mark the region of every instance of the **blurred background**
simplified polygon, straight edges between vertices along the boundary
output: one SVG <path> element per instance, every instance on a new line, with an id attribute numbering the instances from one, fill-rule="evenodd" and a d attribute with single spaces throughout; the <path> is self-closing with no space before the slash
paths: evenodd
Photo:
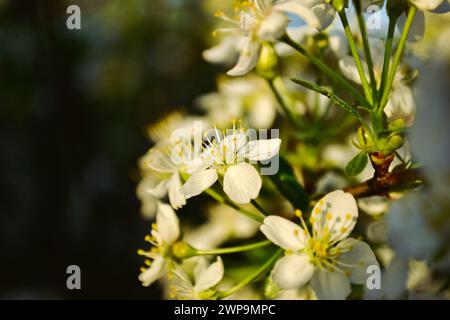
<path id="1" fill-rule="evenodd" d="M 159 298 L 157 287 L 143 288 L 137 279 L 142 260 L 136 253 L 150 227 L 140 215 L 135 190 L 138 174 L 135 161 L 150 147 L 144 126 L 171 110 L 168 106 L 178 107 L 190 102 L 199 94 L 213 89 L 215 69 L 202 59 L 201 52 L 208 46 L 203 40 L 211 34 L 206 28 L 213 18 L 203 13 L 198 0 L 116 0 L 76 1 L 0 0 L 0 188 L 1 192 L 0 211 L 0 298 Z M 80 265 L 82 273 L 82 290 L 66 290 L 66 267 L 72 264 Z M 81 7 L 81 30 L 68 30 L 66 26 L 66 9 L 72 3 Z M 196 201 L 185 210 L 193 210 Z"/>

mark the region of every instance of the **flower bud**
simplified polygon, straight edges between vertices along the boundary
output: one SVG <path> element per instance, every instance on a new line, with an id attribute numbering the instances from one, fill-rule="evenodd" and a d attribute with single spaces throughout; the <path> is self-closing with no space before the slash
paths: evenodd
<path id="1" fill-rule="evenodd" d="M 386 7 L 387 12 L 389 17 L 392 18 L 398 18 L 401 14 L 407 10 L 408 6 L 408 1 L 406 0 L 388 0 Z"/>
<path id="2" fill-rule="evenodd" d="M 391 151 L 395 150 L 399 148 L 403 145 L 404 141 L 402 137 L 398 135 L 394 135 L 387 140 L 386 145 L 386 151 Z"/>
<path id="3" fill-rule="evenodd" d="M 257 68 L 258 73 L 262 76 L 268 79 L 273 79 L 276 75 L 276 67 L 278 62 L 277 60 L 277 56 L 274 49 L 271 45 L 267 44 L 264 44 L 262 48 L 259 60 L 256 68 Z"/>
<path id="4" fill-rule="evenodd" d="M 401 119 L 398 119 L 389 124 L 389 129 L 392 131 L 396 131 L 401 129 L 405 127 L 406 125 L 406 124 L 405 120 L 400 118 Z"/>
<path id="5" fill-rule="evenodd" d="M 339 12 L 341 11 L 348 6 L 348 0 L 331 0 L 331 3 L 334 8 Z"/>
<path id="6" fill-rule="evenodd" d="M 359 127 L 357 132 L 357 136 L 356 136 L 358 144 L 360 149 L 365 149 L 369 148 L 373 146 L 373 140 L 369 132 L 367 132 L 367 130 L 362 127 Z"/>

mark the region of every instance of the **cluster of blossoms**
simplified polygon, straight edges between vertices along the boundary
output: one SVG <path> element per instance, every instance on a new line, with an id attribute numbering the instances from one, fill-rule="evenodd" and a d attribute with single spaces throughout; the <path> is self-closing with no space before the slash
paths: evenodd
<path id="1" fill-rule="evenodd" d="M 137 187 L 143 215 L 156 221 L 146 239 L 151 248 L 137 252 L 147 259 L 138 280 L 146 287 L 159 280 L 169 298 L 187 299 L 262 298 L 295 299 L 347 299 L 356 285 L 363 285 L 362 293 L 353 293 L 353 298 L 386 298 L 399 297 L 415 286 L 405 283 L 395 288 L 389 286 L 393 271 L 400 262 L 413 275 L 416 269 L 429 274 L 433 256 L 422 257 L 414 252 L 410 256 L 394 249 L 401 247 L 403 229 L 392 235 L 399 222 L 392 212 L 400 210 L 394 200 L 414 191 L 423 181 L 411 154 L 406 132 L 414 127 L 416 108 L 413 85 L 417 78 L 414 52 L 405 50 L 407 44 L 423 37 L 423 14 L 443 13 L 450 8 L 449 1 L 395 0 L 282 0 L 225 1 L 215 15 L 220 22 L 213 34 L 222 41 L 202 54 L 207 61 L 230 66 L 229 70 L 219 78 L 217 92 L 207 93 L 196 100 L 197 117 L 177 110 L 148 128 L 149 135 L 154 145 L 139 161 L 142 178 Z M 190 220 L 183 213 L 188 200 L 199 195 L 208 195 L 209 199 L 202 199 L 210 220 L 202 225 L 179 221 Z M 365 9 L 375 5 L 380 7 L 390 26 L 373 32 L 367 31 Z M 250 134 L 245 128 L 272 129 L 277 124 L 281 139 L 272 132 L 271 137 Z M 443 246 L 435 232 L 423 231 L 434 253 Z M 240 252 L 243 259 L 233 260 L 233 254 Z M 275 164 L 275 170 L 263 171 L 266 166 Z M 221 246 L 231 241 L 238 246 Z M 442 190 L 431 195 L 441 198 Z"/>

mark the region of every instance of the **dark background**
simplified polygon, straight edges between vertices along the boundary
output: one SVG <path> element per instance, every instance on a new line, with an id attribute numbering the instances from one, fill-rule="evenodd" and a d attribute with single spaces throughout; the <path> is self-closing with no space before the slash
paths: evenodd
<path id="1" fill-rule="evenodd" d="M 135 251 L 144 245 L 143 238 L 151 224 L 139 215 L 139 203 L 134 193 L 138 176 L 135 162 L 151 145 L 145 135 L 145 125 L 177 106 L 187 106 L 199 94 L 213 89 L 215 70 L 201 59 L 201 52 L 206 46 L 211 20 L 200 7 L 201 1 L 187 0 L 32 1 L 27 0 L 0 0 L 0 251 L 0 298 L 159 298 L 158 288 L 142 288 L 137 278 L 142 261 Z M 80 265 L 82 274 L 82 290 L 69 291 L 66 287 L 66 267 L 72 264 Z M 67 30 L 66 25 L 66 9 L 71 3 L 81 6 L 81 30 Z"/>

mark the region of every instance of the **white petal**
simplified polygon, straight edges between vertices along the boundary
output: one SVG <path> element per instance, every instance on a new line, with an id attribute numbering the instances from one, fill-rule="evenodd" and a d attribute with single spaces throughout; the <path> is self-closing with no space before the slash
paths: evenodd
<path id="1" fill-rule="evenodd" d="M 435 9 L 444 1 L 442 0 L 410 0 L 411 3 L 416 6 L 419 10 L 430 11 L 431 11 Z"/>
<path id="2" fill-rule="evenodd" d="M 351 247 L 351 250 L 340 255 L 338 259 L 338 263 L 343 263 L 344 264 L 342 268 L 349 272 L 350 276 L 350 282 L 356 284 L 365 284 L 367 279 L 370 274 L 367 274 L 367 268 L 372 265 L 379 265 L 373 252 L 368 244 L 362 241 L 351 238 L 349 238 L 340 242 L 337 246 L 339 248 L 346 248 Z M 348 267 L 350 265 L 353 267 Z"/>
<path id="3" fill-rule="evenodd" d="M 254 161 L 262 161 L 270 159 L 278 154 L 280 147 L 281 143 L 281 139 L 270 139 L 268 140 L 254 140 L 247 143 L 246 147 L 246 151 L 245 158 Z"/>
<path id="4" fill-rule="evenodd" d="M 278 216 L 269 216 L 264 219 L 263 225 L 260 226 L 261 232 L 271 241 L 278 246 L 286 250 L 291 250 L 296 251 L 301 250 L 305 247 L 306 241 L 306 236 L 303 229 L 296 224 L 282 217 Z"/>
<path id="5" fill-rule="evenodd" d="M 247 136 L 241 132 L 235 132 L 237 133 L 230 134 L 225 137 L 221 143 L 219 150 L 223 153 L 225 149 L 225 158 L 227 164 L 233 164 L 236 160 L 236 156 L 242 153 L 245 149 L 246 144 L 247 140 Z"/>
<path id="6" fill-rule="evenodd" d="M 276 116 L 276 104 L 272 99 L 268 99 L 268 97 L 264 95 L 256 97 L 251 109 L 249 110 L 248 119 L 250 125 L 254 128 L 258 128 L 267 129 L 271 127 Z"/>
<path id="7" fill-rule="evenodd" d="M 222 63 L 227 64 L 237 58 L 238 53 L 238 49 L 236 44 L 241 40 L 240 37 L 234 36 L 227 36 L 217 45 L 210 48 L 204 51 L 202 55 L 205 60 L 211 63 Z"/>
<path id="8" fill-rule="evenodd" d="M 224 191 L 228 196 L 231 200 L 239 204 L 244 204 L 248 203 L 253 199 L 257 198 L 262 185 L 262 181 L 260 176 L 256 169 L 252 165 L 245 163 L 239 163 L 241 164 L 231 165 L 227 170 L 224 177 L 223 188 Z"/>
<path id="9" fill-rule="evenodd" d="M 314 271 L 314 265 L 310 261 L 309 256 L 305 254 L 289 254 L 278 260 L 273 269 L 271 273 L 272 280 L 282 289 L 291 289 L 303 287 L 310 280 L 313 275 Z"/>
<path id="10" fill-rule="evenodd" d="M 341 71 L 344 75 L 346 77 L 354 82 L 358 84 L 361 84 L 361 80 L 355 63 L 353 58 L 352 57 L 347 55 L 342 58 L 339 62 L 339 66 Z"/>
<path id="11" fill-rule="evenodd" d="M 258 37 L 263 41 L 274 41 L 281 37 L 284 33 L 289 21 L 285 14 L 275 10 L 272 10 L 270 14 L 263 20 L 258 30 Z"/>
<path id="12" fill-rule="evenodd" d="M 184 195 L 181 191 L 181 180 L 178 171 L 176 171 L 172 176 L 170 179 L 168 191 L 169 200 L 171 205 L 174 209 L 178 209 L 180 208 L 186 204 L 186 199 Z"/>
<path id="13" fill-rule="evenodd" d="M 261 48 L 261 44 L 250 36 L 245 38 L 237 64 L 230 70 L 227 73 L 228 75 L 233 76 L 240 76 L 246 74 L 252 70 L 256 65 L 258 61 L 260 53 Z"/>
<path id="14" fill-rule="evenodd" d="M 164 275 L 165 269 L 165 261 L 162 257 L 158 257 L 160 258 L 155 259 L 152 264 L 149 268 L 139 275 L 138 279 L 142 282 L 142 285 L 146 287 L 150 285 L 155 281 L 162 277 Z"/>
<path id="15" fill-rule="evenodd" d="M 323 3 L 313 7 L 312 10 L 313 13 L 317 18 L 319 22 L 319 26 L 318 28 L 319 30 L 323 30 L 330 26 L 334 20 L 336 15 L 336 12 L 332 5 L 331 5 L 327 3 Z"/>
<path id="16" fill-rule="evenodd" d="M 151 196 L 158 198 L 164 197 L 167 193 L 169 179 L 163 179 L 159 181 L 153 176 L 145 176 L 139 183 L 137 187 L 137 195 L 141 200 L 146 197 Z"/>
<path id="17" fill-rule="evenodd" d="M 164 173 L 168 173 L 173 171 L 176 167 L 174 163 L 173 163 L 168 155 L 157 150 L 156 151 L 152 150 L 142 159 L 143 166 L 147 166 L 154 170 L 158 172 Z"/>
<path id="18" fill-rule="evenodd" d="M 196 260 L 196 264 L 194 269 L 193 272 L 194 277 L 194 281 L 197 282 L 200 277 L 207 269 L 209 265 L 208 259 L 204 256 L 196 256 L 198 257 L 194 258 Z M 186 240 L 186 237 L 183 238 Z"/>
<path id="19" fill-rule="evenodd" d="M 301 18 L 309 25 L 315 28 L 320 28 L 321 24 L 317 16 L 312 12 L 311 8 L 314 4 L 309 5 L 307 4 L 303 4 L 298 1 L 294 1 L 290 0 L 292 1 L 287 1 L 278 3 L 274 5 L 274 9 L 294 14 Z"/>
<path id="20" fill-rule="evenodd" d="M 350 281 L 343 273 L 335 271 L 334 272 L 326 271 L 318 269 L 314 274 L 311 280 L 311 285 L 319 299 L 330 300 L 344 300 L 351 293 Z"/>
<path id="21" fill-rule="evenodd" d="M 192 300 L 196 298 L 193 285 L 191 281 L 186 273 L 180 265 L 176 265 L 172 270 L 173 276 L 173 285 L 176 290 L 176 295 L 177 299 L 187 299 Z"/>
<path id="22" fill-rule="evenodd" d="M 217 257 L 217 261 L 213 263 L 197 278 L 195 286 L 195 290 L 199 292 L 207 290 L 212 287 L 216 285 L 222 280 L 224 273 L 224 268 L 223 263 L 220 257 Z"/>
<path id="23" fill-rule="evenodd" d="M 324 237 L 326 228 L 331 233 L 329 238 L 330 242 L 345 239 L 349 235 L 355 226 L 358 215 L 358 210 L 356 201 L 352 195 L 348 193 L 344 193 L 341 189 L 328 194 L 316 203 L 311 215 L 314 221 L 313 226 L 319 237 Z"/>
<path id="24" fill-rule="evenodd" d="M 186 182 L 182 187 L 181 190 L 184 195 L 186 199 L 193 197 L 200 194 L 206 190 L 214 184 L 218 180 L 217 170 L 213 169 L 202 170 L 197 172 L 190 176 Z"/>
<path id="25" fill-rule="evenodd" d="M 158 210 L 156 218 L 157 232 L 165 243 L 171 244 L 177 240 L 180 236 L 179 223 L 179 219 L 170 205 L 159 202 L 158 205 Z"/>
<path id="26" fill-rule="evenodd" d="M 398 119 L 403 119 L 408 126 L 411 126 L 414 122 L 415 117 L 416 105 L 412 90 L 409 86 L 401 84 L 399 86 L 398 84 L 394 86 L 390 96 L 390 99 L 384 110 L 386 115 L 390 121 L 394 121 Z"/>

